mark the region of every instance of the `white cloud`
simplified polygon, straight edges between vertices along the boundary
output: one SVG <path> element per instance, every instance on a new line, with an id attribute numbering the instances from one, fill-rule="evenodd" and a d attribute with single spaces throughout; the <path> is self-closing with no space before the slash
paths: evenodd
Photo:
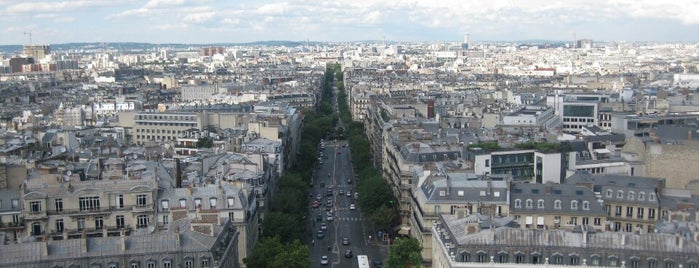
<path id="1" fill-rule="evenodd" d="M 182 0 L 151 0 L 142 7 L 150 9 L 155 8 L 160 8 L 164 7 L 181 5 L 186 1 Z"/>
<path id="2" fill-rule="evenodd" d="M 216 12 L 210 11 L 206 12 L 201 12 L 189 14 L 185 16 L 183 20 L 186 22 L 197 23 L 201 23 L 212 20 L 216 15 Z"/>
<path id="3" fill-rule="evenodd" d="M 8 7 L 4 10 L 9 13 L 26 13 L 70 11 L 82 8 L 96 7 L 100 7 L 114 5 L 116 1 L 96 0 L 72 0 L 70 1 L 27 1 L 7 6 Z"/>

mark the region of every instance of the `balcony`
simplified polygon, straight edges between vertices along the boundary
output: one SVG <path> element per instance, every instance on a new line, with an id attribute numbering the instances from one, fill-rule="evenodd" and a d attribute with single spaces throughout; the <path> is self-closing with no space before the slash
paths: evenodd
<path id="1" fill-rule="evenodd" d="M 138 213 L 141 212 L 154 212 L 154 205 L 152 204 L 147 204 L 143 205 L 135 205 L 131 206 L 132 210 L 132 212 Z"/>
<path id="2" fill-rule="evenodd" d="M 109 208 L 103 207 L 97 207 L 99 208 L 79 209 L 63 209 L 59 211 L 55 211 L 55 210 L 46 212 L 49 215 L 56 215 L 75 216 L 94 215 L 105 214 L 109 214 L 110 212 Z"/>
<path id="3" fill-rule="evenodd" d="M 24 213 L 25 220 L 36 220 L 45 219 L 48 217 L 46 211 L 44 210 L 40 211 L 32 211 Z"/>

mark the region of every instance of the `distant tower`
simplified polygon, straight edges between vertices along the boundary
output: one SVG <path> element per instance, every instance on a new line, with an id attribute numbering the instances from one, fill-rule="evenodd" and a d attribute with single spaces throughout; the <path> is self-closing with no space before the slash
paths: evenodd
<path id="1" fill-rule="evenodd" d="M 462 45 L 462 49 L 469 49 L 469 44 L 470 34 L 466 33 L 468 34 L 464 35 L 464 39 Z"/>

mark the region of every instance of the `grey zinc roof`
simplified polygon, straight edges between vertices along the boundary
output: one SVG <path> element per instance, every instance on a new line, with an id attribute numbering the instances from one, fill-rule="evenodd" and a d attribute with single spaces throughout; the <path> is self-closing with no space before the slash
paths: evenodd
<path id="1" fill-rule="evenodd" d="M 557 184 L 550 183 L 544 184 L 514 183 L 511 190 L 512 194 L 512 210 L 516 212 L 526 212 L 528 211 L 542 213 L 550 213 L 590 215 L 606 215 L 604 209 L 597 201 L 595 194 L 587 188 L 583 187 L 576 187 L 575 185 Z M 583 201 L 589 202 L 589 210 L 583 210 Z M 539 209 L 538 204 L 539 199 L 544 200 L 544 207 Z M 555 208 L 555 201 L 560 199 L 561 203 L 560 209 Z M 516 208 L 515 206 L 516 200 L 521 200 L 521 208 Z M 527 200 L 532 200 L 532 204 L 531 208 L 527 208 L 526 203 Z M 573 200 L 577 201 L 577 208 L 573 209 L 571 205 Z"/>
<path id="2" fill-rule="evenodd" d="M 20 212 L 20 208 L 12 209 L 12 203 L 11 203 L 13 199 L 18 200 L 20 199 L 20 189 L 1 189 L 0 192 L 0 212 L 9 212 L 13 211 Z"/>
<path id="3" fill-rule="evenodd" d="M 684 241 L 682 248 L 676 244 L 676 235 L 659 233 L 650 233 L 641 235 L 621 232 L 609 232 L 587 233 L 587 243 L 583 238 L 584 233 L 579 233 L 561 230 L 524 229 L 518 228 L 502 227 L 491 229 L 484 229 L 470 234 L 466 233 L 467 228 L 464 228 L 465 221 L 454 216 L 444 214 L 442 218 L 448 231 L 459 245 L 481 245 L 535 247 L 543 246 L 577 248 L 591 248 L 606 249 L 611 248 L 629 250 L 665 252 L 682 252 L 694 255 L 699 255 L 699 244 Z"/>
<path id="4" fill-rule="evenodd" d="M 448 180 L 447 177 L 433 177 L 432 179 L 426 180 L 420 188 L 428 202 L 447 202 L 454 203 L 483 202 L 507 203 L 508 199 L 508 186 L 506 181 L 501 181 L 467 180 L 466 177 L 452 177 L 450 176 Z M 481 196 L 481 191 L 485 192 L 485 196 Z M 495 196 L 494 192 L 499 192 L 499 196 Z M 443 197 L 441 194 L 442 190 L 444 193 Z"/>

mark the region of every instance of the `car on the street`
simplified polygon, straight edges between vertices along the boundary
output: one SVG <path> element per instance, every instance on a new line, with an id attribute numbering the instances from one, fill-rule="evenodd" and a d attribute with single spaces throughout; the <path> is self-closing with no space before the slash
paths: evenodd
<path id="1" fill-rule="evenodd" d="M 340 189 L 339 192 L 340 195 L 344 194 L 344 190 L 342 189 Z"/>
<path id="2" fill-rule="evenodd" d="M 351 205 L 350 203 L 349 209 L 351 210 L 355 210 L 356 208 L 355 204 L 353 202 Z"/>
<path id="3" fill-rule="evenodd" d="M 344 256 L 347 258 L 351 258 L 353 257 L 353 253 L 351 249 L 346 249 L 348 250 L 345 250 Z"/>
<path id="4" fill-rule="evenodd" d="M 320 229 L 323 230 L 327 230 L 327 224 L 324 222 L 322 222 L 320 226 Z"/>
<path id="5" fill-rule="evenodd" d="M 343 237 L 342 244 L 345 245 L 350 245 L 350 241 L 349 237 Z"/>
<path id="6" fill-rule="evenodd" d="M 352 184 L 352 180 L 348 178 L 347 180 L 347 184 Z"/>
<path id="7" fill-rule="evenodd" d="M 313 209 L 314 208 L 318 208 L 319 206 L 319 202 L 318 201 L 314 201 L 312 204 Z"/>
<path id="8" fill-rule="evenodd" d="M 321 194 L 317 194 L 316 196 L 316 200 L 320 201 L 322 199 L 322 195 Z"/>
<path id="9" fill-rule="evenodd" d="M 347 197 L 351 197 L 351 192 L 349 191 L 347 191 L 346 194 Z"/>
<path id="10" fill-rule="evenodd" d="M 328 215 L 326 218 L 327 221 L 333 221 L 334 219 L 335 218 L 331 215 Z"/>
<path id="11" fill-rule="evenodd" d="M 317 213 L 316 216 L 316 221 L 322 221 L 323 218 L 321 213 Z"/>
<path id="12" fill-rule="evenodd" d="M 324 232 L 322 230 L 318 230 L 316 234 L 316 237 L 319 239 L 323 239 L 324 237 Z"/>
<path id="13" fill-rule="evenodd" d="M 382 260 L 378 258 L 374 259 L 374 267 L 382 267 Z"/>
<path id="14" fill-rule="evenodd" d="M 321 259 L 320 264 L 323 265 L 327 265 L 329 264 L 329 260 L 328 256 L 325 256 L 325 255 L 321 257 Z"/>

